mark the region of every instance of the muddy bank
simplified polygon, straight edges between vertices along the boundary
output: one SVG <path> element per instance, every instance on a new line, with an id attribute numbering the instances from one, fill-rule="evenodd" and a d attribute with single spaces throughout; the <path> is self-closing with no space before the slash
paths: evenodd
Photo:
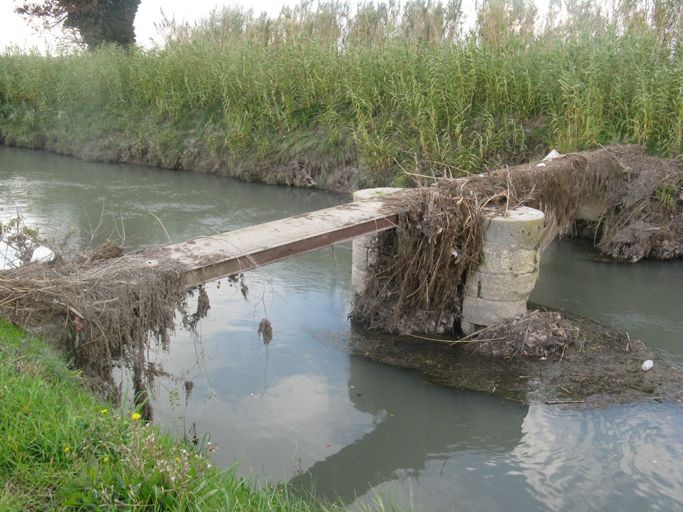
<path id="1" fill-rule="evenodd" d="M 222 175 L 247 181 L 304 188 L 318 188 L 334 192 L 349 193 L 356 189 L 388 185 L 396 177 L 394 173 L 379 173 L 370 171 L 362 166 L 353 141 L 344 144 L 333 154 L 326 154 L 313 147 L 307 147 L 305 138 L 282 141 L 288 146 L 276 155 L 261 156 L 255 151 L 251 154 L 237 158 L 227 150 L 217 151 L 209 147 L 191 130 L 186 133 L 165 133 L 170 127 L 150 127 L 152 137 L 144 146 L 123 134 L 114 132 L 104 137 L 94 137 L 86 140 L 74 139 L 64 140 L 39 133 L 25 140 L 11 135 L 5 137 L 0 130 L 0 144 L 31 149 L 40 149 L 93 162 L 138 164 L 177 170 Z M 291 151 L 291 145 L 301 146 L 301 150 Z"/>
<path id="2" fill-rule="evenodd" d="M 356 328 L 348 339 L 348 347 L 353 354 L 424 374 L 427 381 L 461 390 L 479 391 L 533 404 L 543 403 L 577 407 L 603 407 L 652 399 L 683 399 L 683 373 L 667 365 L 644 343 L 587 318 L 568 313 L 537 311 L 528 313 L 531 321 L 519 321 L 512 327 L 513 320 L 487 330 L 468 340 L 463 341 L 410 336 L 395 337 Z M 485 356 L 473 350 L 478 344 L 487 344 Z M 652 359 L 655 367 L 643 372 L 642 363 Z M 529 340 L 539 333 L 535 342 Z M 510 336 L 502 335 L 507 330 Z"/>

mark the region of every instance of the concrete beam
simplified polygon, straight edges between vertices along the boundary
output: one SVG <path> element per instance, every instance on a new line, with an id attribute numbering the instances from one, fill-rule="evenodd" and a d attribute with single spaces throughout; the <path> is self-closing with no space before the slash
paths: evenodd
<path id="1" fill-rule="evenodd" d="M 364 235 L 381 231 L 395 227 L 398 219 L 398 208 L 386 206 L 382 199 L 374 199 L 347 204 L 213 236 L 199 237 L 183 243 L 157 249 L 153 255 L 154 259 L 170 258 L 185 264 L 188 269 L 182 279 L 184 286 L 191 287 L 246 271 L 291 257 L 334 245 Z"/>

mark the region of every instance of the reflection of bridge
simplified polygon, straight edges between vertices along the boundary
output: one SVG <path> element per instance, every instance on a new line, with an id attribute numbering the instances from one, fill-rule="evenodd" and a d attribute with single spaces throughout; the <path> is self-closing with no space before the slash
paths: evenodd
<path id="1" fill-rule="evenodd" d="M 396 369 L 352 356 L 349 383 L 349 397 L 357 409 L 373 416 L 377 424 L 371 432 L 322 461 L 317 462 L 300 477 L 295 477 L 291 482 L 309 490 L 312 484 L 317 493 L 330 499 L 339 498 L 348 502 L 363 494 L 370 488 L 396 477 L 397 471 L 422 472 L 433 459 L 445 463 L 459 452 L 482 451 L 499 454 L 511 451 L 518 445 L 523 436 L 522 423 L 528 412 L 528 406 L 516 402 L 506 401 L 494 396 L 470 392 L 457 392 L 436 386 L 417 386 L 404 376 L 396 379 Z M 442 394 L 449 394 L 449 399 L 445 400 Z"/>

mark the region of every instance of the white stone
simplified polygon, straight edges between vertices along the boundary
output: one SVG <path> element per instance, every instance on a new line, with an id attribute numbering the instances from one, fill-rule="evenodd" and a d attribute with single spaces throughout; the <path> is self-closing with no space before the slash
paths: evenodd
<path id="1" fill-rule="evenodd" d="M 488 326 L 526 312 L 526 303 L 537 278 L 540 255 L 540 247 L 543 236 L 545 218 L 543 213 L 525 206 L 509 211 L 504 215 L 493 216 L 487 219 L 485 238 L 478 270 L 469 276 L 462 308 L 461 329 L 467 334 L 474 332 L 481 326 Z"/>
<path id="2" fill-rule="evenodd" d="M 365 271 L 372 267 L 377 261 L 377 236 L 365 236 L 353 240 L 352 249 L 352 260 L 353 266 Z"/>
<path id="3" fill-rule="evenodd" d="M 352 285 L 356 294 L 360 294 L 364 291 L 366 284 L 367 275 L 368 273 L 353 266 L 352 269 Z"/>
<path id="4" fill-rule="evenodd" d="M 542 240 L 545 221 L 545 216 L 543 212 L 529 207 L 521 207 L 507 211 L 504 216 L 495 216 L 488 218 L 485 222 L 485 247 L 521 248 L 536 249 Z"/>
<path id="5" fill-rule="evenodd" d="M 528 274 L 538 271 L 538 265 L 540 257 L 540 249 L 504 249 L 494 248 L 484 245 L 481 255 L 481 261 L 478 270 L 479 272 L 489 274 Z"/>
<path id="6" fill-rule="evenodd" d="M 585 198 L 581 204 L 577 213 L 577 219 L 596 222 L 600 221 L 606 209 L 605 200 L 592 195 Z"/>
<path id="7" fill-rule="evenodd" d="M 473 297 L 491 301 L 506 301 L 527 300 L 529 295 L 533 289 L 538 276 L 537 272 L 522 274 L 485 274 L 477 271 L 470 276 L 467 283 L 466 295 Z"/>
<path id="8" fill-rule="evenodd" d="M 377 236 L 376 234 L 359 237 L 353 240 L 352 249 L 352 284 L 356 293 L 359 294 L 365 289 L 365 282 L 367 277 L 367 273 L 375 263 L 377 259 Z M 354 201 L 366 201 L 375 198 L 398 192 L 404 189 L 389 187 L 381 187 L 355 191 L 353 197 Z M 382 206 L 379 202 L 377 206 Z"/>
<path id="9" fill-rule="evenodd" d="M 483 327 L 485 327 L 486 326 L 481 326 L 464 321 L 462 321 L 461 324 L 461 329 L 464 335 L 468 336 L 479 330 Z"/>
<path id="10" fill-rule="evenodd" d="M 642 365 L 642 370 L 644 371 L 648 371 L 653 368 L 654 364 L 655 363 L 651 360 L 646 360 Z"/>
<path id="11" fill-rule="evenodd" d="M 462 321 L 483 326 L 490 326 L 503 320 L 511 318 L 526 312 L 527 299 L 514 301 L 487 301 L 482 299 L 466 296 L 463 301 L 462 314 Z"/>

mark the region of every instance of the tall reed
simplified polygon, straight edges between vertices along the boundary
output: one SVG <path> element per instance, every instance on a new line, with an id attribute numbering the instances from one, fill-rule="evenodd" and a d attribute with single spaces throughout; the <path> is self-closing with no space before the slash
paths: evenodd
<path id="1" fill-rule="evenodd" d="M 95 52 L 41 56 L 15 48 L 0 56 L 0 135 L 6 143 L 43 147 L 87 157 L 150 161 L 173 167 L 190 167 L 201 159 L 211 158 L 214 171 L 225 172 L 248 161 L 267 166 L 297 160 L 322 169 L 357 166 L 370 183 L 404 182 L 410 173 L 476 172 L 537 157 L 554 146 L 565 152 L 614 143 L 641 143 L 666 156 L 683 155 L 683 59 L 676 30 L 666 31 L 649 18 L 638 24 L 624 14 L 625 8 L 609 15 L 588 3 L 569 2 L 561 16 L 554 12 L 537 24 L 533 4 L 490 0 L 481 5 L 475 28 L 464 34 L 460 1 L 413 0 L 405 4 L 366 2 L 352 9 L 345 2 L 304 2 L 272 19 L 240 8 L 217 10 L 197 25 L 165 23 L 165 43 L 151 50 L 105 47 Z"/>

